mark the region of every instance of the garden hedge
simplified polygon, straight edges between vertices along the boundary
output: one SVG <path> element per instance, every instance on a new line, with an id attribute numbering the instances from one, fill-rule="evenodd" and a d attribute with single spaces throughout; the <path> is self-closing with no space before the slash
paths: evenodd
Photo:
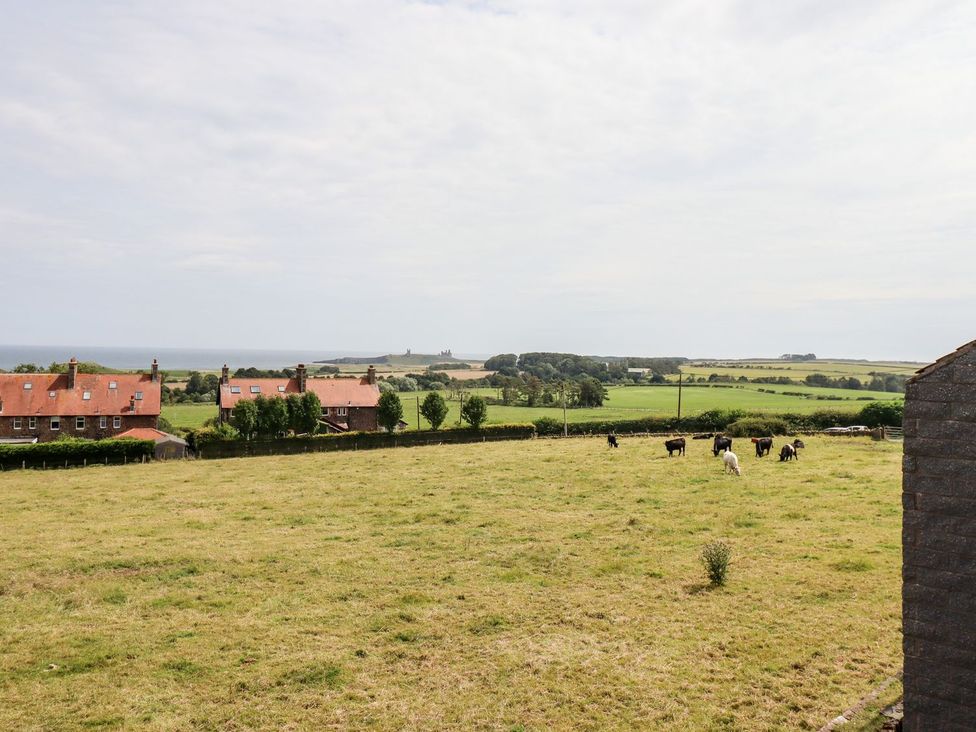
<path id="1" fill-rule="evenodd" d="M 103 440 L 60 440 L 49 442 L 19 445 L 0 445 L 0 469 L 68 467 L 90 464 L 115 464 L 140 461 L 153 458 L 156 444 L 150 440 L 116 439 Z"/>

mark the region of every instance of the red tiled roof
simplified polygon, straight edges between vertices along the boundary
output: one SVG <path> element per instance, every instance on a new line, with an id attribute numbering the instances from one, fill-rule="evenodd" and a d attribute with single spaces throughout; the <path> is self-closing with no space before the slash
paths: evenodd
<path id="1" fill-rule="evenodd" d="M 0 400 L 2 404 L 1 416 L 71 416 L 160 415 L 161 383 L 153 382 L 149 374 L 77 374 L 74 389 L 68 389 L 68 374 L 36 374 L 0 374 Z M 142 392 L 142 400 L 136 400 L 135 412 L 130 411 L 130 400 L 138 392 Z M 109 388 L 110 382 L 116 382 L 116 389 Z M 83 398 L 86 392 L 90 398 Z M 23 388 L 29 383 L 31 388 Z"/>
<path id="2" fill-rule="evenodd" d="M 377 386 L 366 383 L 365 379 L 332 378 L 322 379 L 307 378 L 306 389 L 317 394 L 323 407 L 376 407 L 379 399 L 379 390 Z M 220 408 L 233 408 L 240 399 L 255 399 L 259 394 L 267 397 L 279 396 L 284 398 L 293 393 L 299 393 L 297 378 L 288 379 L 284 378 L 231 378 L 228 385 L 221 384 L 218 393 Z M 252 393 L 251 386 L 260 387 L 260 393 Z M 233 393 L 230 387 L 240 387 L 240 393 Z M 278 388 L 283 387 L 283 391 Z"/>
<path id="3" fill-rule="evenodd" d="M 115 436 L 120 439 L 127 438 L 142 440 L 151 440 L 155 442 L 166 441 L 175 441 L 186 444 L 184 440 L 176 436 L 154 428 L 133 428 Z"/>

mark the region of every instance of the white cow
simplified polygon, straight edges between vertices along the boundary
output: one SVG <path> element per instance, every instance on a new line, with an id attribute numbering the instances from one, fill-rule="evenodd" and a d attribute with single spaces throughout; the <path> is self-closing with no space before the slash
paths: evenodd
<path id="1" fill-rule="evenodd" d="M 741 475 L 741 471 L 738 459 L 736 455 L 730 451 L 726 451 L 723 456 L 723 460 L 725 467 L 725 473 L 731 473 L 733 472 L 737 475 Z"/>

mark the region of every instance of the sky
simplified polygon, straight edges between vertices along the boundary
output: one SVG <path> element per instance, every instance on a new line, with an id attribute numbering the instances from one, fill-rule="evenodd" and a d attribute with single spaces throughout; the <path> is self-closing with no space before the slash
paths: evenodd
<path id="1" fill-rule="evenodd" d="M 3 274 L 0 344 L 257 348 L 483 353 L 547 350 L 594 354 L 747 357 L 814 352 L 822 356 L 931 360 L 976 337 L 976 3 L 831 0 L 576 1 L 566 0 L 404 2 L 391 0 L 80 2 L 0 0 L 0 270 Z"/>

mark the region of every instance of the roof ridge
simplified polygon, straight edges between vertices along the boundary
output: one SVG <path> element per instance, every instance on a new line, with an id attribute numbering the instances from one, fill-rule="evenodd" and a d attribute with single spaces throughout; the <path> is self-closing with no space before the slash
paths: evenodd
<path id="1" fill-rule="evenodd" d="M 950 364 L 962 356 L 976 349 L 976 339 L 960 346 L 956 350 L 941 357 L 932 363 L 918 370 L 908 381 L 908 383 L 914 383 L 928 375 Z"/>

